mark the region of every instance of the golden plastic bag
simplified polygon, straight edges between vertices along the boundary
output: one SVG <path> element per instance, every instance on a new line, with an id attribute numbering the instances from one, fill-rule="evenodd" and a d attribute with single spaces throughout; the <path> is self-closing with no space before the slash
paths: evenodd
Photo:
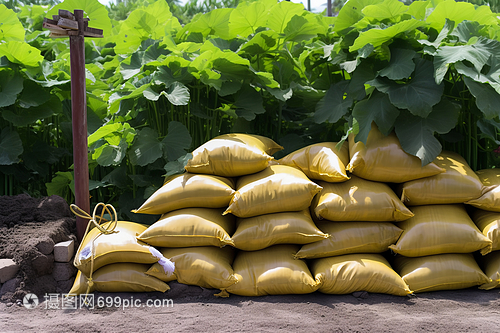
<path id="1" fill-rule="evenodd" d="M 318 219 L 327 219 L 331 221 L 369 221 L 373 222 L 382 221 L 403 221 L 413 216 L 413 214 L 397 197 L 391 188 L 386 184 L 369 181 L 352 175 L 351 180 L 341 183 L 329 183 L 318 180 L 318 184 L 323 187 L 322 191 L 312 200 L 311 209 Z"/>
<path id="2" fill-rule="evenodd" d="M 226 245 L 234 245 L 230 236 L 235 230 L 235 217 L 231 215 L 222 216 L 223 209 L 199 208 L 186 208 L 164 214 L 158 221 L 149 227 L 136 238 L 153 246 L 162 247 L 181 247 L 204 246 L 213 246 L 222 247 Z"/>
<path id="3" fill-rule="evenodd" d="M 410 181 L 400 185 L 398 189 L 401 199 L 405 204 L 410 206 L 427 205 L 444 204 L 463 203 L 470 200 L 478 198 L 483 194 L 483 185 L 478 177 L 468 165 L 464 158 L 453 152 L 443 151 L 434 161 L 435 164 L 446 170 L 446 172 L 433 176 L 421 179 Z"/>
<path id="4" fill-rule="evenodd" d="M 175 265 L 175 269 L 174 274 L 167 275 L 159 264 L 152 265 L 146 273 L 165 282 L 176 280 L 180 283 L 191 285 L 196 285 L 205 288 L 225 289 L 237 282 L 237 278 L 233 273 L 232 263 L 234 258 L 234 249 L 230 247 L 220 248 L 208 246 L 207 247 L 169 248 L 160 249 L 163 256 L 170 259 Z"/>
<path id="5" fill-rule="evenodd" d="M 234 261 L 233 265 L 234 273 L 238 280 L 237 283 L 227 288 L 227 292 L 243 296 L 283 295 L 284 294 L 305 294 L 314 292 L 317 288 L 317 283 L 313 278 L 304 260 L 296 260 L 292 257 L 298 250 L 298 245 L 275 245 L 262 250 L 249 252 L 239 251 Z"/>
<path id="6" fill-rule="evenodd" d="M 298 258 L 307 259 L 322 258 L 326 257 L 357 253 L 381 253 L 388 250 L 388 246 L 395 243 L 398 239 L 403 231 L 392 223 L 378 222 L 335 222 L 325 221 L 317 223 L 318 228 L 330 236 L 329 238 L 309 244 L 303 245 L 294 257 Z"/>
<path id="7" fill-rule="evenodd" d="M 193 151 L 193 157 L 184 168 L 189 172 L 193 173 L 210 174 L 228 177 L 234 177 L 246 175 L 258 172 L 264 169 L 268 166 L 268 162 L 274 158 L 271 155 L 284 148 L 270 139 L 259 135 L 241 134 L 225 134 L 210 140 Z"/>
<path id="8" fill-rule="evenodd" d="M 484 236 L 469 217 L 463 205 L 458 204 L 456 205 L 434 205 L 413 207 L 412 210 L 416 216 L 397 225 L 404 231 L 396 244 L 388 247 L 397 253 L 407 257 L 417 257 L 448 253 L 469 253 L 477 251 L 487 247 L 491 245 L 491 240 Z"/>
<path id="9" fill-rule="evenodd" d="M 490 239 L 492 243 L 486 247 L 481 250 L 481 254 L 485 255 L 493 251 L 500 250 L 500 213 L 496 212 L 487 211 L 476 209 L 472 214 L 472 219 L 481 232 L 489 239 Z"/>
<path id="10" fill-rule="evenodd" d="M 79 270 L 73 285 L 68 294 L 77 295 L 95 292 L 93 291 L 106 292 L 151 292 L 155 291 L 164 292 L 170 289 L 166 283 L 154 277 L 145 274 L 150 265 L 134 263 L 118 263 L 105 266 L 94 272 L 92 281 L 88 290 L 88 279 Z"/>
<path id="11" fill-rule="evenodd" d="M 466 202 L 466 203 L 481 209 L 496 212 L 500 212 L 500 168 L 495 168 L 493 169 L 486 169 L 480 170 L 476 172 L 484 187 L 482 196 L 476 199 L 470 200 Z"/>
<path id="12" fill-rule="evenodd" d="M 416 293 L 443 290 L 465 289 L 470 287 L 489 283 L 490 279 L 483 273 L 474 259 L 472 254 L 442 254 L 415 258 L 409 258 L 401 256 L 396 257 L 394 261 L 394 268 L 402 277 L 411 290 Z"/>
<path id="13" fill-rule="evenodd" d="M 349 150 L 351 159 L 346 169 L 355 175 L 368 180 L 383 182 L 401 183 L 412 180 L 432 176 L 444 172 L 445 170 L 433 163 L 423 166 L 421 160 L 417 157 L 409 154 L 404 151 L 394 131 L 387 136 L 383 135 L 373 121 L 368 137 L 366 146 L 362 141 L 355 142 L 354 135 L 349 135 Z"/>
<path id="14" fill-rule="evenodd" d="M 237 228 L 232 237 L 232 239 L 236 248 L 247 251 L 253 251 L 263 249 L 276 244 L 306 244 L 316 242 L 329 237 L 317 228 L 312 219 L 308 210 L 298 212 L 288 212 L 269 214 L 243 219 L 237 219 Z"/>
<path id="15" fill-rule="evenodd" d="M 279 165 L 272 165 L 261 172 L 239 178 L 237 182 L 237 190 L 232 198 L 228 208 L 223 214 L 231 213 L 243 218 L 273 213 L 291 211 L 299 211 L 309 208 L 312 199 L 322 188 L 308 179 L 302 171 L 289 166 Z"/>
<path id="16" fill-rule="evenodd" d="M 479 289 L 488 290 L 496 288 L 500 288 L 500 251 L 496 251 L 489 254 L 481 259 L 482 266 L 484 271 L 486 275 L 491 281 L 480 286 Z"/>
<path id="17" fill-rule="evenodd" d="M 93 262 L 93 272 L 106 265 L 123 262 L 132 263 L 152 264 L 158 261 L 158 258 L 154 256 L 150 249 L 150 245 L 137 240 L 136 236 L 146 230 L 148 226 L 141 224 L 132 222 L 118 221 L 113 233 L 109 234 L 102 234 L 97 227 L 89 231 L 83 240 L 79 250 L 75 257 L 74 264 L 86 277 L 90 276 L 92 263 Z M 102 228 L 107 228 L 111 222 L 103 223 Z"/>
<path id="18" fill-rule="evenodd" d="M 346 173 L 346 166 L 349 161 L 348 145 L 344 142 L 339 151 L 336 147 L 337 142 L 325 142 L 307 146 L 289 154 L 278 161 L 278 164 L 296 167 L 303 171 L 310 179 L 317 180 L 321 180 L 329 182 L 342 182 L 349 179 Z"/>
<path id="19" fill-rule="evenodd" d="M 227 207 L 234 193 L 234 184 L 231 179 L 209 175 L 200 175 L 188 173 L 173 176 L 168 179 L 164 185 L 150 196 L 139 209 L 133 211 L 134 213 L 151 214 L 164 214 L 174 210 L 193 207 L 204 208 L 220 208 Z"/>
<path id="20" fill-rule="evenodd" d="M 402 279 L 391 267 L 388 261 L 381 254 L 350 254 L 339 256 L 311 260 L 311 270 L 319 286 L 318 290 L 323 293 L 330 294 L 347 294 L 359 291 L 388 294 L 400 296 L 406 296 L 413 293 Z"/>

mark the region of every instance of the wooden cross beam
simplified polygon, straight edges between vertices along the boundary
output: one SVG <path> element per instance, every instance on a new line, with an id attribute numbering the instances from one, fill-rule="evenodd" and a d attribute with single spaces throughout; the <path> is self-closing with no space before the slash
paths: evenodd
<path id="1" fill-rule="evenodd" d="M 49 37 L 69 37 L 70 41 L 71 92 L 72 116 L 73 146 L 73 150 L 75 189 L 75 204 L 90 215 L 89 175 L 88 166 L 87 118 L 85 62 L 85 50 L 84 37 L 92 37 L 103 38 L 103 30 L 88 27 L 88 19 L 83 18 L 83 10 L 76 10 L 72 13 L 66 10 L 59 10 L 58 15 L 54 15 L 52 19 L 44 18 L 43 27 L 51 31 Z M 77 235 L 79 240 L 83 239 L 87 223 L 85 219 L 77 217 Z"/>

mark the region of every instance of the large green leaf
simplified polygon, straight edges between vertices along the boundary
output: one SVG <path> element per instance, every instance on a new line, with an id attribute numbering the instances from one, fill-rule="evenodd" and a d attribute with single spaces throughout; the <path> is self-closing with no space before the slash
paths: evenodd
<path id="1" fill-rule="evenodd" d="M 111 21 L 108 15 L 108 10 L 107 12 L 106 7 L 97 0 L 65 0 L 59 4 L 55 6 L 47 12 L 47 17 L 52 17 L 52 15 L 58 15 L 59 9 L 67 10 L 73 12 L 75 9 L 84 10 L 84 17 L 88 17 L 90 19 L 89 23 L 89 27 L 95 28 L 103 30 L 103 36 L 106 37 L 110 36 L 112 33 L 112 28 Z"/>
<path id="2" fill-rule="evenodd" d="M 184 166 L 185 167 L 186 166 L 188 161 L 192 159 L 193 155 L 189 153 L 185 155 L 180 157 L 175 161 L 171 161 L 167 163 L 164 167 L 164 168 L 166 172 L 165 176 L 168 176 L 176 174 L 181 174 L 185 172 Z"/>
<path id="3" fill-rule="evenodd" d="M 9 165 L 14 164 L 19 162 L 19 157 L 23 152 L 23 147 L 22 142 L 18 133 L 14 130 L 11 130 L 8 126 L 1 131 L 0 138 L 0 165 Z"/>
<path id="4" fill-rule="evenodd" d="M 369 133 L 371 129 L 371 125 L 373 121 L 376 123 L 379 129 L 384 135 L 388 135 L 391 131 L 397 117 L 399 116 L 400 112 L 397 108 L 392 105 L 387 95 L 379 92 L 375 91 L 370 98 L 359 102 L 354 107 L 352 113 L 353 117 L 359 122 L 359 132 L 355 138 L 358 141 L 366 142 Z"/>
<path id="5" fill-rule="evenodd" d="M 389 63 L 387 67 L 383 68 L 379 73 L 380 76 L 386 77 L 392 80 L 399 80 L 410 77 L 415 68 L 415 63 L 413 62 L 413 58 L 416 53 L 414 50 L 406 49 L 400 49 L 396 48 L 391 50 L 391 58 Z"/>
<path id="6" fill-rule="evenodd" d="M 476 8 L 472 3 L 461 2 L 457 2 L 453 0 L 446 0 L 437 4 L 432 12 L 427 16 L 426 21 L 430 26 L 438 31 L 445 25 L 446 18 L 447 19 L 454 21 L 456 25 L 465 20 L 476 21 L 480 24 L 496 25 L 495 16 L 487 6 L 481 6 Z"/>
<path id="7" fill-rule="evenodd" d="M 193 79 L 193 75 L 189 72 L 189 68 L 190 62 L 183 58 L 171 55 L 165 59 L 162 63 L 162 65 L 158 67 L 158 71 L 153 75 L 153 79 L 155 80 L 155 84 L 163 83 L 168 86 L 175 82 L 179 82 L 185 84 L 190 83 Z"/>
<path id="8" fill-rule="evenodd" d="M 400 84 L 380 77 L 366 83 L 376 87 L 380 91 L 388 94 L 391 101 L 396 107 L 403 109 L 408 109 L 411 113 L 425 118 L 432 111 L 432 107 L 440 101 L 444 90 L 444 84 L 437 85 L 432 77 L 433 71 L 431 61 L 418 58 L 415 60 L 416 66 L 414 74 L 410 81 L 404 84 Z"/>
<path id="9" fill-rule="evenodd" d="M 401 2 L 397 0 L 386 0 L 381 3 L 374 5 L 368 5 L 362 9 L 362 14 L 369 17 L 374 18 L 380 21 L 387 19 L 391 20 L 396 19 L 408 10 L 408 7 Z"/>
<path id="10" fill-rule="evenodd" d="M 59 100 L 56 96 L 53 96 L 48 102 L 39 106 L 33 107 L 27 109 L 21 108 L 11 110 L 7 109 L 2 112 L 2 117 L 18 127 L 28 126 L 26 125 L 32 124 L 39 120 L 46 118 L 55 114 L 62 110 L 61 102 Z"/>
<path id="11" fill-rule="evenodd" d="M 375 5 L 380 3 L 385 0 L 348 0 L 342 8 L 338 14 L 337 18 L 335 22 L 334 31 L 337 32 L 341 32 L 346 29 L 347 29 L 363 18 L 362 10 L 369 5 Z"/>
<path id="12" fill-rule="evenodd" d="M 249 3 L 245 2 L 240 3 L 236 9 L 231 12 L 229 20 L 229 30 L 231 37 L 238 37 L 236 36 L 246 37 L 256 32 L 257 28 L 266 26 L 268 16 L 268 12 L 270 8 L 277 4 L 275 0 L 263 0 Z"/>
<path id="13" fill-rule="evenodd" d="M 32 67 L 37 67 L 43 59 L 41 52 L 37 48 L 33 47 L 26 43 L 17 41 L 9 41 L 0 45 L 0 56 L 6 56 L 10 62 L 17 63 L 25 66 Z"/>
<path id="14" fill-rule="evenodd" d="M 282 1 L 270 9 L 266 27 L 267 26 L 270 29 L 275 31 L 278 33 L 284 33 L 286 28 L 292 17 L 296 15 L 301 16 L 304 12 L 304 7 L 302 4 L 298 4 L 286 1 Z"/>
<path id="15" fill-rule="evenodd" d="M 123 125 L 120 123 L 109 123 L 102 126 L 88 137 L 88 145 L 90 146 L 102 138 L 103 138 L 115 132 L 119 132 L 123 129 Z"/>
<path id="16" fill-rule="evenodd" d="M 304 40 L 308 40 L 315 37 L 319 34 L 325 33 L 325 28 L 318 24 L 314 14 L 309 15 L 301 16 L 296 15 L 292 17 L 286 26 L 284 30 L 285 40 L 289 41 L 298 42 Z"/>
<path id="17" fill-rule="evenodd" d="M 19 98 L 18 102 L 20 107 L 27 108 L 39 106 L 49 101 L 51 94 L 33 81 L 27 80 L 24 83 L 24 88 Z"/>
<path id="18" fill-rule="evenodd" d="M 143 91 L 143 95 L 148 99 L 153 101 L 157 101 L 161 95 L 165 96 L 173 105 L 188 105 L 190 98 L 189 89 L 183 84 L 178 82 L 174 82 L 168 87 L 164 90 L 159 93 L 155 91 L 150 87 L 149 87 Z"/>
<path id="19" fill-rule="evenodd" d="M 455 127 L 457 123 L 460 107 L 446 100 L 442 100 L 425 119 L 406 112 L 398 117 L 395 124 L 395 130 L 403 149 L 408 153 L 418 157 L 422 160 L 422 165 L 425 165 L 433 161 L 441 151 L 442 147 L 438 140 L 434 137 L 434 133 L 445 134 Z"/>
<path id="20" fill-rule="evenodd" d="M 4 4 L 0 4 L 0 41 L 24 41 L 25 30 L 23 26 L 17 17 L 16 13 L 12 10 L 7 8 Z"/>
<path id="21" fill-rule="evenodd" d="M 262 114 L 266 111 L 263 106 L 263 100 L 261 95 L 253 88 L 245 84 L 235 97 L 234 107 L 235 106 L 237 115 L 249 121 L 255 119 L 256 114 Z"/>
<path id="22" fill-rule="evenodd" d="M 492 55 L 500 54 L 500 42 L 483 37 L 479 37 L 475 43 L 471 44 L 455 46 L 443 46 L 438 49 L 434 57 L 435 79 L 437 83 L 441 83 L 448 69 L 449 65 L 461 61 L 466 60 L 472 63 L 479 73 Z"/>
<path id="23" fill-rule="evenodd" d="M 500 116 L 500 111 L 499 107 L 500 103 L 500 94 L 496 91 L 489 85 L 484 83 L 480 83 L 476 82 L 468 77 L 464 77 L 463 79 L 472 95 L 475 97 L 475 101 L 478 108 L 483 112 L 484 116 L 488 119 L 492 119 L 496 117 Z"/>
<path id="24" fill-rule="evenodd" d="M 104 145 L 98 148 L 93 155 L 93 156 L 97 161 L 99 165 L 104 166 L 111 166 L 111 165 L 115 166 L 120 164 L 125 156 L 127 151 L 128 145 L 125 139 L 121 139 L 120 143 L 117 145 Z"/>
<path id="25" fill-rule="evenodd" d="M 278 34 L 273 31 L 262 31 L 257 33 L 247 42 L 242 45 L 237 53 L 245 53 L 249 54 L 253 56 L 270 51 L 271 49 L 275 47 L 278 39 Z"/>
<path id="26" fill-rule="evenodd" d="M 316 110 L 313 118 L 316 123 L 323 123 L 327 121 L 331 123 L 336 123 L 343 116 L 344 116 L 352 105 L 352 100 L 350 97 L 344 98 L 344 96 L 347 92 L 349 81 L 342 81 L 331 85 L 329 89 L 326 93 L 324 97 L 318 102 L 316 106 Z"/>
<path id="27" fill-rule="evenodd" d="M 493 119 L 489 119 L 481 118 L 477 120 L 477 125 L 481 132 L 480 137 L 485 138 L 491 139 L 492 140 L 498 145 L 500 145 L 500 140 L 497 140 L 498 133 L 500 132 L 500 123 Z"/>
<path id="28" fill-rule="evenodd" d="M 10 70 L 0 70 L 0 107 L 4 107 L 9 106 L 15 103 L 18 95 L 23 89 L 23 78 L 15 72 Z"/>
<path id="29" fill-rule="evenodd" d="M 190 148 L 192 140 L 191 136 L 187 128 L 182 123 L 175 121 L 170 121 L 168 127 L 168 132 L 166 137 L 162 141 L 163 149 L 164 147 L 165 157 L 170 161 L 174 161 L 186 154 L 186 150 Z"/>
<path id="30" fill-rule="evenodd" d="M 368 44 L 372 44 L 376 48 L 400 34 L 409 31 L 413 30 L 425 24 L 424 22 L 414 19 L 410 19 L 398 23 L 388 27 L 384 29 L 380 29 L 374 28 L 361 32 L 354 42 L 354 44 L 348 50 L 352 52 L 362 48 L 363 47 Z"/>
<path id="31" fill-rule="evenodd" d="M 133 76 L 139 73 L 143 64 L 142 61 L 141 56 L 138 50 L 131 55 L 131 56 L 120 63 L 120 72 L 122 75 L 124 80 L 127 80 Z"/>
<path id="32" fill-rule="evenodd" d="M 50 183 L 46 183 L 47 194 L 50 196 L 53 195 L 58 195 L 64 198 L 69 199 L 72 192 L 74 196 L 74 178 L 72 172 L 64 172 L 58 171 Z"/>
<path id="33" fill-rule="evenodd" d="M 487 63 L 489 69 L 487 73 L 477 72 L 475 68 L 467 66 L 462 62 L 458 62 L 454 65 L 457 72 L 472 79 L 477 82 L 486 83 L 493 87 L 498 94 L 500 94 L 500 59 L 495 57 L 491 57 Z"/>
<path id="34" fill-rule="evenodd" d="M 222 8 L 220 9 L 216 9 L 209 12 L 200 16 L 199 16 L 198 20 L 192 21 L 186 25 L 183 29 L 179 31 L 178 37 L 180 37 L 188 32 L 197 32 L 202 33 L 205 38 L 209 35 L 218 35 L 218 37 L 225 38 L 229 37 L 229 22 L 230 16 L 233 10 L 232 8 Z"/>
<path id="35" fill-rule="evenodd" d="M 139 131 L 133 144 L 129 150 L 129 159 L 132 165 L 136 165 L 145 166 L 154 162 L 159 158 L 162 157 L 162 144 L 158 140 L 158 133 L 151 128 L 147 127 Z"/>

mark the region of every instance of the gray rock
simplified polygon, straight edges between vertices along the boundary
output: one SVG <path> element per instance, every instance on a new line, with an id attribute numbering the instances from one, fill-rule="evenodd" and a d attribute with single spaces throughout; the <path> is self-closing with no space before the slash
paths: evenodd
<path id="1" fill-rule="evenodd" d="M 5 282 L 2 286 L 0 290 L 0 296 L 2 296 L 7 293 L 14 293 L 19 286 L 20 286 L 21 281 L 22 280 L 18 278 L 14 278 Z"/>
<path id="2" fill-rule="evenodd" d="M 39 254 L 32 260 L 32 265 L 37 274 L 40 276 L 51 274 L 54 266 L 54 256 L 52 255 L 45 255 L 41 253 L 37 253 Z"/>
<path id="3" fill-rule="evenodd" d="M 57 293 L 61 293 L 63 294 L 68 293 L 71 289 L 73 285 L 74 281 L 74 279 L 68 279 L 70 280 L 59 281 L 57 282 L 56 291 Z"/>
<path id="4" fill-rule="evenodd" d="M 77 269 L 70 263 L 65 263 L 55 262 L 54 265 L 53 272 L 52 270 L 52 275 L 55 281 L 63 281 L 71 279 L 72 277 L 76 275 Z"/>

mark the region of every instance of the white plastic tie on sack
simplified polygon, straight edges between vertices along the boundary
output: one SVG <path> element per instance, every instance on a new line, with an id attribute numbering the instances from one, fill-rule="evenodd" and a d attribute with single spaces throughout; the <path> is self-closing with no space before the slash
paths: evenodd
<path id="1" fill-rule="evenodd" d="M 151 246 L 150 245 L 149 249 L 153 256 L 160 260 L 158 260 L 158 262 L 163 268 L 166 275 L 169 276 L 174 273 L 175 269 L 175 264 L 171 261 L 163 256 L 160 251 L 159 251 L 155 248 Z"/>

